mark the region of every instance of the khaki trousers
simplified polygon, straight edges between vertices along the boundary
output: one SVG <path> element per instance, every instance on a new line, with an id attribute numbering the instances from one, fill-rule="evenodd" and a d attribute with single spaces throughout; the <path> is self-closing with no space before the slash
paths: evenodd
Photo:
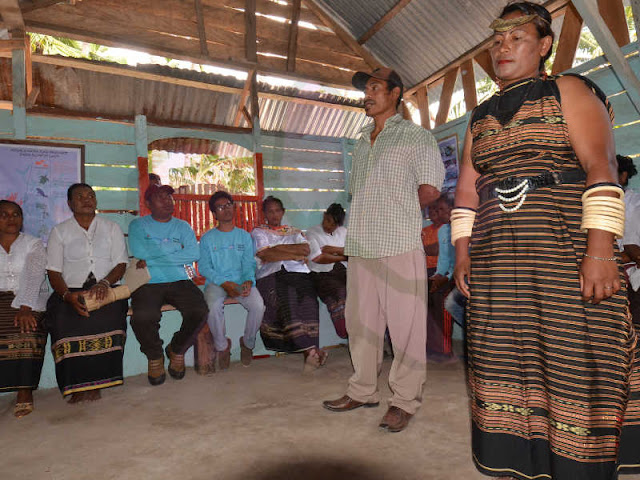
<path id="1" fill-rule="evenodd" d="M 427 305 L 426 301 L 427 283 L 424 253 L 420 249 L 400 255 L 375 259 L 349 257 L 347 276 L 346 324 L 349 337 L 349 344 L 354 373 L 350 379 L 347 394 L 355 400 L 363 402 L 379 402 L 378 378 L 383 358 L 383 346 L 385 331 L 388 326 L 393 347 L 394 357 L 389 376 L 389 384 L 393 394 L 389 405 L 398 407 L 411 414 L 415 413 L 421 403 L 423 386 L 426 380 L 426 321 Z"/>

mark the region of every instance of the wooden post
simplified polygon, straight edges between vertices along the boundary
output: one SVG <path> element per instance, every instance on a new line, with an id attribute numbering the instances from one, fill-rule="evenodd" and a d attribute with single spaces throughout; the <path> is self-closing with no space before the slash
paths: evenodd
<path id="1" fill-rule="evenodd" d="M 630 43 L 629 34 L 623 2 L 622 0 L 598 0 L 598 9 L 603 20 L 613 35 L 618 46 L 621 47 Z"/>
<path id="2" fill-rule="evenodd" d="M 573 0 L 573 3 L 584 20 L 597 41 L 602 48 L 607 59 L 611 64 L 612 68 L 626 91 L 637 112 L 640 113 L 640 81 L 631 68 L 628 61 L 624 56 L 613 35 L 605 23 L 598 10 L 596 0 Z"/>
<path id="3" fill-rule="evenodd" d="M 478 64 L 487 74 L 495 83 L 497 79 L 493 66 L 491 58 L 488 50 L 484 50 L 475 55 L 474 59 Z"/>
<path id="4" fill-rule="evenodd" d="M 144 193 L 149 186 L 148 169 L 148 145 L 147 124 L 145 115 L 136 115 L 135 120 L 136 156 L 137 154 L 138 176 L 139 212 L 140 217 L 141 216 L 149 214 L 150 212 L 146 206 L 144 199 Z"/>
<path id="5" fill-rule="evenodd" d="M 427 87 L 423 86 L 416 91 L 416 97 L 420 114 L 421 122 L 421 126 L 429 131 L 431 129 L 430 118 L 429 104 Z"/>
<path id="6" fill-rule="evenodd" d="M 470 59 L 463 62 L 460 69 L 462 79 L 465 103 L 467 112 L 469 112 L 477 106 L 477 94 L 476 90 L 474 69 L 473 65 L 473 61 Z"/>
<path id="7" fill-rule="evenodd" d="M 13 112 L 14 135 L 16 139 L 26 139 L 26 73 L 25 50 L 23 48 L 12 50 L 12 90 Z"/>
<path id="8" fill-rule="evenodd" d="M 244 14 L 245 22 L 245 56 L 247 61 L 257 63 L 257 50 L 256 43 L 257 39 L 256 28 L 256 0 L 245 0 L 245 10 Z"/>
<path id="9" fill-rule="evenodd" d="M 454 89 L 459 67 L 455 67 L 445 74 L 444 81 L 440 98 L 440 104 L 435 123 L 435 128 L 447 122 L 448 114 L 450 109 L 452 96 Z"/>
<path id="10" fill-rule="evenodd" d="M 210 56 L 209 55 L 206 37 L 206 32 L 203 13 L 202 5 L 201 0 L 195 0 L 195 8 L 198 27 L 198 31 L 200 46 L 201 54 L 206 57 Z"/>
<path id="11" fill-rule="evenodd" d="M 580 37 L 583 21 L 581 17 L 573 4 L 569 4 L 565 10 L 561 33 L 558 42 L 555 59 L 552 68 L 552 75 L 556 75 L 572 67 Z"/>

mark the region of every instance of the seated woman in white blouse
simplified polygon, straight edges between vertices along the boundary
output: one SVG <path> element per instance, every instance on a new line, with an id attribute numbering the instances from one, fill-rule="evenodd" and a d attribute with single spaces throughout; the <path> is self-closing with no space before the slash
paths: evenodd
<path id="1" fill-rule="evenodd" d="M 128 308 L 128 300 L 119 300 L 91 312 L 87 310 L 84 298 L 90 292 L 99 300 L 105 297 L 110 286 L 118 282 L 124 274 L 128 260 L 128 256 L 123 233 L 116 223 L 96 215 L 97 201 L 92 187 L 81 182 L 70 186 L 67 193 L 68 204 L 74 216 L 52 228 L 47 247 L 47 269 L 50 282 L 55 292 L 48 300 L 47 307 L 46 324 L 51 336 L 51 346 L 56 366 L 56 376 L 60 390 L 64 397 L 70 396 L 69 403 L 100 399 L 100 389 L 123 384 L 122 360 L 126 335 L 126 315 Z"/>
<path id="2" fill-rule="evenodd" d="M 293 227 L 281 224 L 285 210 L 281 201 L 277 198 L 270 196 L 263 201 L 263 211 L 267 224 L 255 228 L 251 234 L 255 245 L 256 255 L 259 261 L 256 276 L 256 285 L 265 303 L 265 311 L 260 331 L 265 348 L 279 352 L 304 352 L 305 370 L 318 368 L 326 362 L 327 352 L 319 347 L 319 307 L 316 293 L 311 280 L 306 262 L 309 251 L 309 246 L 301 231 Z"/>
<path id="3" fill-rule="evenodd" d="M 346 263 L 347 259 L 344 255 L 344 247 L 347 230 L 343 225 L 345 218 L 345 211 L 340 204 L 334 203 L 324 212 L 322 224 L 311 228 L 306 232 L 310 247 L 309 264 L 311 271 L 311 277 L 318 295 L 328 309 L 337 334 L 341 338 L 347 338 L 347 331 L 345 325 L 346 279 Z"/>
<path id="4" fill-rule="evenodd" d="M 45 274 L 46 254 L 43 244 L 39 239 L 22 232 L 23 222 L 23 211 L 17 203 L 6 200 L 0 200 L 0 280 L 0 392 L 18 391 L 13 414 L 19 418 L 33 412 L 33 390 L 38 388 L 46 344 L 46 334 L 43 323 L 43 313 L 48 293 Z"/>

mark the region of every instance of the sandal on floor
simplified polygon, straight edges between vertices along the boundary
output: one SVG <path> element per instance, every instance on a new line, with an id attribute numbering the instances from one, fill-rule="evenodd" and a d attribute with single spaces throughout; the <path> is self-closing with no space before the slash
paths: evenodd
<path id="1" fill-rule="evenodd" d="M 34 410 L 34 406 L 33 402 L 23 402 L 19 403 L 16 403 L 14 407 L 14 416 L 17 418 L 21 418 L 29 414 Z"/>

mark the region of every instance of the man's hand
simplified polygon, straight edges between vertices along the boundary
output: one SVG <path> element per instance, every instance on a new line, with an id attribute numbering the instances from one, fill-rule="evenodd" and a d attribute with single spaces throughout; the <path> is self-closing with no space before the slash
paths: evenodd
<path id="1" fill-rule="evenodd" d="M 321 248 L 321 252 L 325 254 L 337 256 L 343 256 L 344 254 L 344 248 L 335 246 L 326 245 Z"/>
<path id="2" fill-rule="evenodd" d="M 136 264 L 136 268 L 139 269 L 145 268 L 147 265 L 145 260 L 138 260 Z"/>
<path id="3" fill-rule="evenodd" d="M 251 290 L 253 286 L 253 282 L 249 280 L 241 284 L 242 292 L 240 296 L 245 297 L 249 296 L 251 292 Z"/>
<path id="4" fill-rule="evenodd" d="M 235 282 L 227 281 L 220 285 L 222 289 L 224 289 L 228 296 L 233 298 L 242 295 L 243 291 L 243 288 Z"/>
<path id="5" fill-rule="evenodd" d="M 14 326 L 18 327 L 19 325 L 21 333 L 26 333 L 35 331 L 37 327 L 37 322 L 33 314 L 31 307 L 26 306 L 22 305 L 16 315 L 14 319 Z"/>

